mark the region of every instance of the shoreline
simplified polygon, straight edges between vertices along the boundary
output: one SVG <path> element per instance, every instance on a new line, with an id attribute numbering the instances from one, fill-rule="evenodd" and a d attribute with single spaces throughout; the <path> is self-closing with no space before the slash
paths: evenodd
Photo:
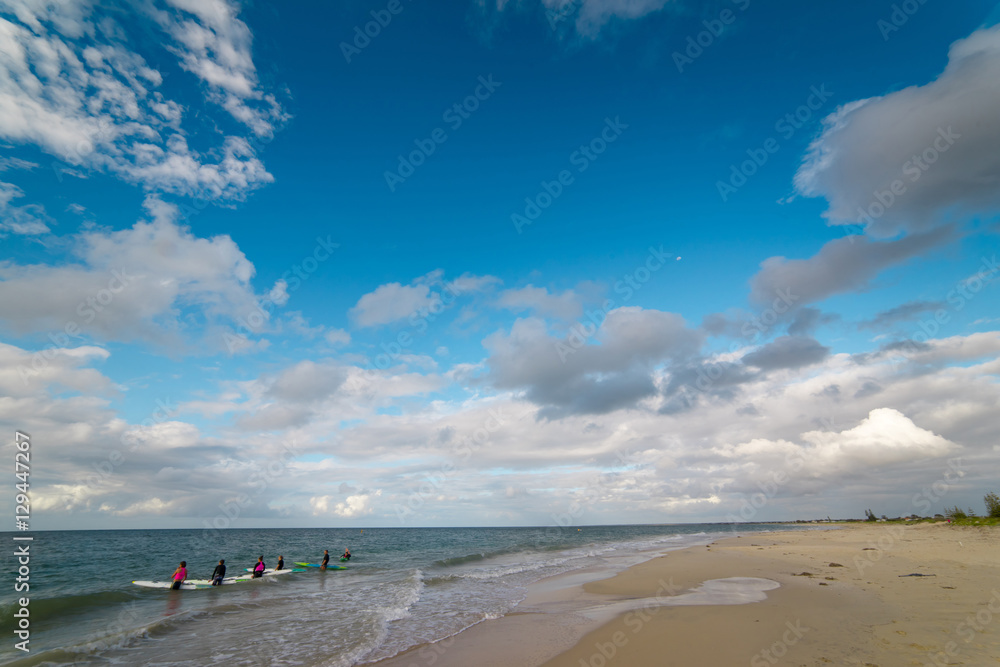
<path id="1" fill-rule="evenodd" d="M 460 665 L 544 667 L 604 667 L 608 665 L 817 665 L 832 664 L 893 666 L 897 665 L 1000 664 L 1000 537 L 995 529 L 922 523 L 910 526 L 841 524 L 835 527 L 748 534 L 669 552 L 609 576 L 595 570 L 570 573 L 538 582 L 512 614 L 484 621 L 448 639 L 416 647 L 376 664 L 382 667 L 448 667 Z M 734 590 L 766 586 L 762 581 L 776 584 L 758 601 L 744 601 Z"/>

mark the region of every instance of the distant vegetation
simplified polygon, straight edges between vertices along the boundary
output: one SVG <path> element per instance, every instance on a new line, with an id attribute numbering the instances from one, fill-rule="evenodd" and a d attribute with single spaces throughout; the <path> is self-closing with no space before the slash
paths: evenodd
<path id="1" fill-rule="evenodd" d="M 988 492 L 984 497 L 984 503 L 986 507 L 986 514 L 980 518 L 972 508 L 964 510 L 957 506 L 949 508 L 945 507 L 944 514 L 935 514 L 933 518 L 914 515 L 889 519 L 884 514 L 880 520 L 870 508 L 865 513 L 867 522 L 885 521 L 890 522 L 933 522 L 948 519 L 952 524 L 961 525 L 973 525 L 988 526 L 1000 525 L 1000 496 L 993 492 Z"/>
<path id="2" fill-rule="evenodd" d="M 962 510 L 956 505 L 955 507 L 951 508 L 945 508 L 945 516 L 950 519 L 955 520 L 960 520 L 968 518 L 969 514 Z M 972 511 L 970 508 L 970 514 Z"/>
<path id="3" fill-rule="evenodd" d="M 984 500 L 987 510 L 987 517 L 992 518 L 1000 518 L 1000 499 L 995 492 L 990 492 L 985 495 Z"/>

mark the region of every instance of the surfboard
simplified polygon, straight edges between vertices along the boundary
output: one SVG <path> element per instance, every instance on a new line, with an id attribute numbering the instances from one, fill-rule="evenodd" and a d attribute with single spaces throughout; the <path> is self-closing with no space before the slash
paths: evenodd
<path id="1" fill-rule="evenodd" d="M 239 583 L 247 580 L 242 576 L 237 576 L 233 577 L 226 577 L 221 581 L 222 585 L 229 585 Z M 211 579 L 189 579 L 184 583 L 192 583 L 200 585 L 211 585 L 212 581 Z"/>
<path id="2" fill-rule="evenodd" d="M 295 572 L 302 572 L 307 571 L 303 568 L 284 568 L 281 570 L 277 570 L 270 568 L 264 570 L 264 576 L 270 576 L 287 574 Z M 245 571 L 253 573 L 253 568 L 244 568 Z"/>
<path id="3" fill-rule="evenodd" d="M 174 582 L 166 581 L 160 582 L 154 581 L 138 580 L 131 583 L 139 586 L 149 588 L 170 589 Z M 210 582 L 200 583 L 195 583 L 190 581 L 186 581 L 180 585 L 180 590 L 198 590 L 211 588 Z"/>
<path id="4" fill-rule="evenodd" d="M 293 564 L 298 566 L 305 567 L 319 568 L 322 566 L 320 564 L 312 563 L 307 563 L 297 562 Z M 343 566 L 331 564 L 328 564 L 327 569 L 330 570 L 346 570 L 347 568 Z"/>

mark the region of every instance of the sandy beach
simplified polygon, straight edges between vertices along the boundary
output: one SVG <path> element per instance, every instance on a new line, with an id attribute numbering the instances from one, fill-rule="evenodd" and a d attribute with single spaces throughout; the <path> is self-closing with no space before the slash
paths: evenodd
<path id="1" fill-rule="evenodd" d="M 944 524 L 879 524 L 849 524 L 821 530 L 775 532 L 728 538 L 707 545 L 672 552 L 600 580 L 601 573 L 579 573 L 547 581 L 536 587 L 515 613 L 480 624 L 448 640 L 420 647 L 378 664 L 388 667 L 474 665 L 563 667 L 732 665 L 873 665 L 877 666 L 1000 665 L 1000 533 L 994 528 L 958 527 Z"/>

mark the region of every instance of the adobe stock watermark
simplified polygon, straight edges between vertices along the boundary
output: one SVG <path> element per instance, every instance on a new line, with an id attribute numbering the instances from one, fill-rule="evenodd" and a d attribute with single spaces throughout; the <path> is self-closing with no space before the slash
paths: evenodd
<path id="1" fill-rule="evenodd" d="M 914 15 L 925 5 L 928 0 L 904 0 L 903 2 L 892 5 L 892 10 L 887 19 L 882 17 L 876 22 L 876 26 L 882 35 L 883 41 L 887 42 L 892 35 L 900 30 L 909 20 Z"/>
<path id="2" fill-rule="evenodd" d="M 743 324 L 741 332 L 743 337 L 749 339 L 749 344 L 757 344 L 761 337 L 767 333 L 800 298 L 787 287 L 775 290 L 775 297 L 770 306 Z M 714 362 L 699 366 L 696 378 L 691 382 L 686 383 L 685 387 L 692 387 L 698 394 L 685 390 L 680 394 L 680 398 L 688 408 L 696 404 L 696 398 L 700 395 L 707 395 L 708 391 L 725 375 L 729 365 L 723 363 Z M 746 343 L 734 339 L 727 350 L 730 354 L 738 352 Z"/>
<path id="3" fill-rule="evenodd" d="M 780 639 L 771 644 L 768 648 L 762 650 L 753 656 L 750 661 L 751 667 L 770 667 L 779 663 L 791 647 L 795 646 L 810 629 L 802 626 L 801 620 L 796 620 L 794 624 L 790 621 L 786 621 L 786 629 Z"/>
<path id="4" fill-rule="evenodd" d="M 746 152 L 748 159 L 730 165 L 730 172 L 727 180 L 718 180 L 715 186 L 720 197 L 724 203 L 750 180 L 758 171 L 766 165 L 770 158 L 780 150 L 781 144 L 777 136 L 770 136 L 757 148 L 748 148 Z M 834 94 L 826 89 L 826 83 L 819 86 L 812 86 L 805 102 L 776 120 L 774 124 L 774 130 L 780 138 L 786 141 L 790 139 L 814 117 Z"/>
<path id="5" fill-rule="evenodd" d="M 775 291 L 776 296 L 770 306 L 744 324 L 741 330 L 743 336 L 750 339 L 754 344 L 776 323 L 780 320 L 780 316 L 787 312 L 800 298 L 791 292 L 791 288 L 786 287 Z"/>
<path id="6" fill-rule="evenodd" d="M 254 308 L 244 317 L 238 317 L 236 333 L 223 332 L 224 341 L 230 354 L 251 345 L 249 337 L 262 331 L 269 320 L 275 307 L 284 304 L 291 295 L 318 270 L 319 266 L 329 259 L 340 245 L 332 242 L 330 235 L 316 238 L 316 244 L 311 252 L 281 275 L 278 281 L 284 288 L 273 290 L 263 299 L 255 304 Z"/>
<path id="7" fill-rule="evenodd" d="M 969 277 L 957 282 L 953 288 L 947 292 L 945 299 L 954 312 L 959 312 L 978 295 L 1000 270 L 996 255 L 990 258 L 982 257 L 979 269 Z M 935 311 L 932 317 L 921 319 L 918 324 L 920 330 L 916 331 L 902 342 L 898 349 L 902 355 L 890 358 L 890 363 L 895 367 L 906 360 L 905 354 L 917 354 L 922 351 L 921 346 L 939 333 L 940 327 L 950 322 L 951 314 L 943 308 Z"/>
<path id="8" fill-rule="evenodd" d="M 428 306 L 419 308 L 411 313 L 408 319 L 408 328 L 398 332 L 394 339 L 387 342 L 381 340 L 379 347 L 381 351 L 374 358 L 364 370 L 365 376 L 370 379 L 379 371 L 386 370 L 402 357 L 405 352 L 414 341 L 416 337 L 424 334 L 428 329 L 430 324 L 455 303 L 462 292 L 451 283 L 441 281 L 433 284 L 440 284 L 442 291 L 433 293 Z"/>
<path id="9" fill-rule="evenodd" d="M 546 527 L 544 533 L 535 540 L 535 547 L 539 548 L 545 545 L 545 540 L 557 538 L 565 531 L 579 521 L 589 507 L 600 499 L 603 489 L 618 476 L 616 468 L 624 469 L 636 463 L 636 455 L 630 451 L 623 452 L 619 450 L 615 452 L 616 458 L 615 462 L 616 467 L 609 471 L 599 472 L 590 480 L 582 491 L 581 496 L 570 501 L 565 512 L 551 514 L 555 525 Z"/>
<path id="10" fill-rule="evenodd" d="M 877 189 L 872 193 L 873 198 L 867 207 L 859 206 L 857 211 L 859 215 L 857 223 L 862 230 L 879 219 L 907 193 L 909 185 L 916 182 L 961 138 L 961 134 L 954 131 L 951 125 L 946 128 L 936 127 L 937 137 L 919 154 L 915 154 L 901 166 L 901 177 L 893 180 L 885 190 Z"/>
<path id="11" fill-rule="evenodd" d="M 339 47 L 347 63 L 350 64 L 354 56 L 358 55 L 371 44 L 372 40 L 376 38 L 381 34 L 383 29 L 387 28 L 395 16 L 399 15 L 405 7 L 400 0 L 389 0 L 384 9 L 369 11 L 373 20 L 355 26 L 353 32 L 353 38 L 350 43 L 344 41 L 340 42 Z"/>
<path id="12" fill-rule="evenodd" d="M 566 188 L 575 183 L 574 171 L 567 169 L 561 169 L 552 181 L 541 180 L 539 191 L 533 196 L 526 197 L 524 211 L 512 213 L 510 219 L 517 233 L 521 234 L 524 227 L 530 225 L 563 194 Z M 606 116 L 604 125 L 598 134 L 587 143 L 581 145 L 569 155 L 568 160 L 571 166 L 575 167 L 577 173 L 583 173 L 606 151 L 609 145 L 615 142 L 629 125 L 621 122 L 617 115 L 613 120 Z"/>
<path id="13" fill-rule="evenodd" d="M 623 624 L 629 628 L 632 636 L 639 634 L 648 622 L 654 618 L 664 607 L 668 599 L 677 595 L 682 590 L 674 583 L 672 578 L 665 582 L 662 578 L 658 581 L 658 589 L 653 596 L 645 598 L 640 608 L 629 612 L 623 617 Z M 612 663 L 620 650 L 629 643 L 630 635 L 622 630 L 617 630 L 610 635 L 609 641 L 599 641 L 594 643 L 594 651 L 587 659 L 581 658 L 579 662 L 579 667 L 606 667 Z"/>
<path id="14" fill-rule="evenodd" d="M 102 461 L 93 464 L 94 473 L 89 473 L 83 483 L 94 491 L 108 481 L 119 467 L 126 462 L 127 458 L 120 449 L 114 449 Z M 178 411 L 178 407 L 168 399 L 155 399 L 156 408 L 151 412 L 149 417 L 143 420 L 139 425 L 143 430 L 168 421 Z M 146 440 L 141 436 L 141 432 L 133 428 L 122 433 L 119 439 L 119 444 L 129 452 L 135 451 Z"/>
<path id="15" fill-rule="evenodd" d="M 701 21 L 705 29 L 694 35 L 688 35 L 686 42 L 686 47 L 683 52 L 675 51 L 672 55 L 673 61 L 679 73 L 683 73 L 686 67 L 692 64 L 704 54 L 705 50 L 711 47 L 719 37 L 723 35 L 727 26 L 732 25 L 736 20 L 738 14 L 731 9 L 727 8 L 721 10 L 715 19 Z M 751 0 L 730 0 L 740 12 L 746 11 L 751 4 Z"/>
<path id="16" fill-rule="evenodd" d="M 394 171 L 386 170 L 383 175 L 390 192 L 395 192 L 397 188 L 415 173 L 417 168 L 425 164 L 428 158 L 436 152 L 437 148 L 449 139 L 448 133 L 441 126 L 432 130 L 426 138 L 418 138 L 413 141 L 415 148 L 405 155 L 401 154 L 397 155 L 398 163 Z M 442 120 L 453 132 L 458 130 L 480 107 L 482 103 L 488 100 L 503 83 L 493 80 L 493 74 L 477 77 L 478 84 L 470 95 L 446 108 L 441 116 Z"/>
<path id="17" fill-rule="evenodd" d="M 991 592 L 991 596 L 987 602 L 981 604 L 974 614 L 970 614 L 955 627 L 954 634 L 967 645 L 974 640 L 977 633 L 983 633 L 994 620 L 994 615 L 1000 615 L 1000 590 L 993 588 Z M 924 667 L 946 667 L 950 665 L 965 663 L 956 663 L 950 659 L 955 658 L 962 652 L 957 642 L 950 640 L 945 646 L 943 651 L 927 654 L 929 662 L 924 663 Z"/>
<path id="18" fill-rule="evenodd" d="M 439 494 L 444 484 L 458 472 L 460 464 L 468 461 L 471 457 L 489 444 L 493 436 L 506 422 L 500 409 L 490 409 L 484 423 L 470 434 L 458 440 L 452 448 L 452 456 L 459 461 L 447 460 L 436 473 L 428 473 L 417 489 L 408 495 L 405 505 L 395 504 L 394 509 L 400 525 L 404 525 L 417 511 L 421 510 L 428 499 Z"/>
<path id="19" fill-rule="evenodd" d="M 738 515 L 731 513 L 726 516 L 726 521 L 734 526 L 739 523 L 752 521 L 760 510 L 767 506 L 785 484 L 793 478 L 783 470 L 772 470 L 765 481 L 757 481 L 756 485 L 761 491 L 752 494 L 747 498 L 742 499 Z M 804 468 L 806 463 L 805 456 L 800 450 L 785 457 L 785 465 L 793 474 L 799 472 Z"/>
<path id="20" fill-rule="evenodd" d="M 588 321 L 577 323 L 570 327 L 570 332 L 564 341 L 556 341 L 555 347 L 562 363 L 566 363 L 567 359 L 585 346 L 588 340 L 597 333 L 610 311 L 620 306 L 614 299 L 606 299 L 600 308 L 585 311 Z M 614 283 L 614 293 L 623 295 L 621 306 L 625 305 L 670 259 L 679 259 L 674 254 L 664 252 L 662 243 L 658 248 L 649 246 L 647 259 Z"/>
<path id="21" fill-rule="evenodd" d="M 82 327 L 90 324 L 105 314 L 117 297 L 136 279 L 126 273 L 125 268 L 111 270 L 106 286 L 87 296 L 78 303 L 75 312 L 82 322 L 82 325 L 75 319 L 68 319 L 60 331 L 50 332 L 46 336 L 54 343 L 32 354 L 30 366 L 22 364 L 18 366 L 18 374 L 26 385 L 30 378 L 36 376 L 50 365 L 51 361 L 65 348 L 70 344 L 70 337 L 83 340 Z"/>
<path id="22" fill-rule="evenodd" d="M 563 4 L 559 6 L 552 6 L 546 5 L 545 14 L 550 30 L 556 30 L 557 26 L 572 16 L 582 4 L 579 0 L 564 0 Z"/>
<path id="23" fill-rule="evenodd" d="M 218 531 L 229 529 L 256 500 L 262 494 L 276 481 L 288 473 L 288 462 L 299 453 L 298 447 L 283 440 L 280 455 L 262 464 L 255 461 L 250 464 L 252 471 L 245 481 L 252 489 L 252 494 L 245 492 L 218 504 L 219 512 L 211 520 L 203 519 L 204 530 L 198 540 L 205 546 L 212 546 L 222 534 Z"/>
<path id="24" fill-rule="evenodd" d="M 90 660 L 96 652 L 116 647 L 121 643 L 129 630 L 136 630 L 136 622 L 140 617 L 139 613 L 136 608 L 137 604 L 135 599 L 122 604 L 119 612 L 103 629 L 93 634 L 83 646 L 83 655 L 78 661 L 74 661 L 71 665 L 86 665 L 91 664 Z"/>
<path id="25" fill-rule="evenodd" d="M 949 491 L 956 480 L 964 476 L 960 456 L 947 461 L 948 466 L 939 478 L 929 488 L 925 487 L 911 498 L 913 507 L 929 514 L 931 503 L 942 499 Z M 878 562 L 891 550 L 895 547 L 902 538 L 905 532 L 903 525 L 885 525 L 883 532 L 876 541 L 869 540 L 865 549 L 863 556 L 855 556 L 853 561 L 859 575 L 863 575 L 864 571 Z"/>

